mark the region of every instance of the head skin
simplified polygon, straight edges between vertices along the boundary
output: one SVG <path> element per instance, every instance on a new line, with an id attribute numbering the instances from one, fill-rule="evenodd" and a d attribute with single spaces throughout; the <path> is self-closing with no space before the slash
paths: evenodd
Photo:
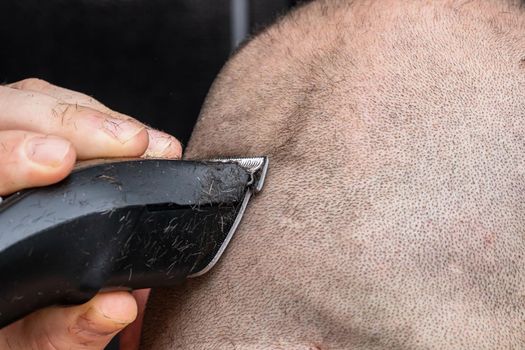
<path id="1" fill-rule="evenodd" d="M 498 1 L 350 1 L 326 0 L 304 5 L 257 36 L 230 60 L 211 89 L 186 154 L 186 158 L 269 155 L 272 162 L 265 189 L 251 204 L 229 249 L 213 271 L 180 287 L 155 291 L 148 307 L 142 349 L 477 349 L 521 349 L 525 347 L 525 58 L 525 13 L 517 3 Z"/>

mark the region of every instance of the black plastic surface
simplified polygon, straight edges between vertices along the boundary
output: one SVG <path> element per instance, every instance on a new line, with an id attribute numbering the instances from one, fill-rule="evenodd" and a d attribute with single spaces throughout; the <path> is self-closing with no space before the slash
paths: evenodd
<path id="1" fill-rule="evenodd" d="M 133 289 L 175 285 L 187 277 L 200 262 L 213 256 L 222 243 L 236 217 L 250 180 L 250 174 L 236 164 L 229 164 L 163 160 L 138 160 L 98 165 L 77 171 L 57 185 L 23 192 L 13 195 L 0 205 L 0 328 L 40 308 L 56 304 L 78 304 L 87 301 L 101 289 Z"/>

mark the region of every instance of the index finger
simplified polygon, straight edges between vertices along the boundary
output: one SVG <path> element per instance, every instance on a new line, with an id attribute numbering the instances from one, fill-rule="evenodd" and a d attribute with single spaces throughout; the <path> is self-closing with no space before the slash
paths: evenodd
<path id="1" fill-rule="evenodd" d="M 26 91 L 0 86 L 0 130 L 23 130 L 52 135 L 59 136 L 68 140 L 73 144 L 79 159 L 122 157 L 137 157 L 143 154 L 148 145 L 148 135 L 144 126 L 131 120 L 125 120 L 108 115 L 92 108 L 66 103 L 51 96 L 31 91 Z"/>
<path id="2" fill-rule="evenodd" d="M 6 86 L 18 89 L 37 92 L 51 96 L 65 103 L 87 107 L 100 111 L 118 119 L 127 120 L 131 120 L 140 124 L 140 122 L 127 115 L 120 113 L 109 108 L 91 96 L 75 91 L 54 85 L 41 79 L 29 78 Z M 149 138 L 149 144 L 144 156 L 149 157 L 162 157 L 179 159 L 182 155 L 182 147 L 179 141 L 174 137 L 164 132 L 152 128 L 142 123 L 141 124 L 147 129 Z"/>

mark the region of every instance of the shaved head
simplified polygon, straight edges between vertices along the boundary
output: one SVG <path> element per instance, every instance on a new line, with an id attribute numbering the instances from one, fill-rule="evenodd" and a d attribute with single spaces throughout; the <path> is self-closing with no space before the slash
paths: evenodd
<path id="1" fill-rule="evenodd" d="M 492 1 L 349 1 L 327 0 L 307 3 L 261 33 L 238 52 L 223 69 L 210 92 L 188 148 L 186 158 L 210 158 L 218 156 L 270 156 L 271 166 L 265 190 L 253 200 L 225 256 L 208 275 L 189 281 L 179 288 L 154 291 L 146 318 L 143 349 L 519 349 L 525 347 L 525 47 L 525 13 L 518 2 Z"/>

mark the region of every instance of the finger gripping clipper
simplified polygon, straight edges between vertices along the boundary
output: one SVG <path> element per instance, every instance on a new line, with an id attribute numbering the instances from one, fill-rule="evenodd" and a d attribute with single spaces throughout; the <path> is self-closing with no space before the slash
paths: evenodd
<path id="1" fill-rule="evenodd" d="M 216 263 L 234 234 L 252 194 L 259 192 L 262 188 L 268 166 L 267 157 L 199 161 L 153 160 L 128 160 L 85 166 L 74 171 L 68 178 L 53 186 L 19 192 L 0 202 L 0 329 L 38 309 L 53 305 L 81 304 L 89 300 L 100 290 L 125 290 L 176 285 L 186 278 L 204 274 Z"/>

